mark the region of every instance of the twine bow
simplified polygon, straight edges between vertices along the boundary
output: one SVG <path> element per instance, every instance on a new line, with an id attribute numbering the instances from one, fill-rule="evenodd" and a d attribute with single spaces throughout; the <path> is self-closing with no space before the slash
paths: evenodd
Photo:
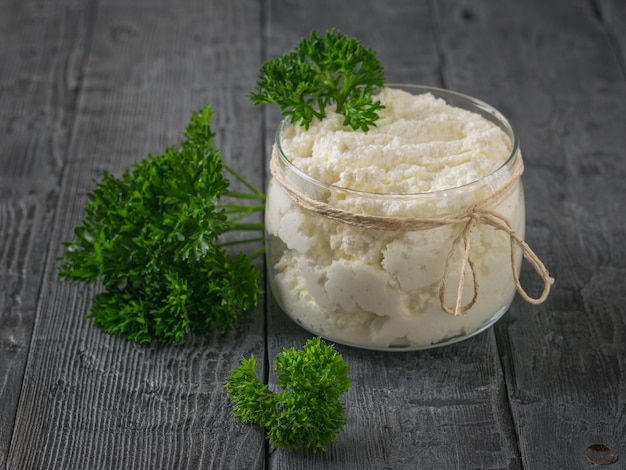
<path id="1" fill-rule="evenodd" d="M 275 145 L 270 162 L 270 170 L 275 179 L 298 206 L 340 222 L 359 227 L 395 231 L 414 231 L 425 230 L 453 224 L 463 224 L 463 230 L 454 240 L 446 258 L 443 274 L 439 287 L 439 298 L 441 307 L 444 312 L 457 316 L 466 312 L 474 305 L 478 296 L 479 286 L 474 263 L 470 256 L 472 231 L 478 224 L 489 225 L 497 230 L 507 233 L 510 240 L 510 262 L 514 281 L 517 291 L 523 299 L 532 304 L 540 304 L 546 300 L 554 280 L 542 262 L 529 246 L 514 230 L 510 221 L 504 216 L 489 209 L 505 198 L 514 187 L 523 172 L 523 163 L 520 154 L 514 164 L 509 179 L 488 197 L 452 215 L 434 218 L 395 217 L 360 214 L 337 208 L 311 198 L 291 186 L 286 180 L 278 164 L 278 151 Z M 515 246 L 520 249 L 524 257 L 532 266 L 544 282 L 543 294 L 536 298 L 530 297 L 521 284 L 515 262 Z M 460 244 L 463 244 L 463 256 L 459 279 L 455 307 L 451 308 L 445 304 L 446 291 L 451 261 Z M 468 271 L 468 266 L 472 276 L 473 290 L 472 298 L 465 304 L 461 303 Z"/>
<path id="2" fill-rule="evenodd" d="M 439 289 L 439 296 L 441 307 L 445 312 L 456 316 L 467 312 L 476 302 L 479 287 L 474 264 L 470 256 L 471 246 L 471 234 L 474 227 L 479 224 L 486 224 L 508 234 L 510 241 L 510 262 L 514 281 L 517 291 L 524 300 L 535 305 L 543 302 L 547 299 L 551 286 L 554 282 L 545 266 L 524 240 L 515 233 L 509 220 L 495 211 L 474 207 L 470 214 L 464 219 L 454 221 L 447 219 L 451 223 L 466 223 L 458 237 L 454 240 L 445 262 L 443 274 Z M 515 245 L 520 248 L 524 257 L 533 267 L 542 279 L 544 283 L 543 293 L 537 298 L 530 297 L 521 284 L 515 262 Z M 463 257 L 457 293 L 456 303 L 454 309 L 450 309 L 445 303 L 446 284 L 451 260 L 457 248 L 463 242 Z M 472 274 L 473 284 L 473 295 L 469 302 L 462 306 L 462 296 L 464 289 L 468 265 Z"/>

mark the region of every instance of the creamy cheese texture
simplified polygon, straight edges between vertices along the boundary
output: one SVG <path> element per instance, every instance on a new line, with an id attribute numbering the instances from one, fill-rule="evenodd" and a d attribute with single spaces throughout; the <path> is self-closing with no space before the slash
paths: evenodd
<path id="1" fill-rule="evenodd" d="M 307 129 L 301 126 L 291 126 L 281 135 L 282 149 L 295 166 L 315 179 L 344 188 L 377 193 L 397 193 L 404 194 L 429 192 L 457 187 L 479 179 L 493 172 L 507 160 L 511 151 L 511 142 L 499 127 L 477 114 L 448 105 L 445 101 L 430 94 L 413 95 L 403 90 L 385 88 L 377 97 L 385 107 L 380 113 L 376 125 L 367 132 L 356 132 L 342 126 L 343 116 L 330 111 L 328 118 L 315 122 Z"/>
<path id="2" fill-rule="evenodd" d="M 486 327 L 506 311 L 515 294 L 509 253 L 510 241 L 507 234 L 488 225 L 477 225 L 472 232 L 472 256 L 479 288 L 478 300 L 468 312 L 460 316 L 449 315 L 440 309 L 439 290 L 445 262 L 454 240 L 462 230 L 461 223 L 414 231 L 395 231 L 349 225 L 306 210 L 293 201 L 273 178 L 267 189 L 266 227 L 271 286 L 276 299 L 288 315 L 308 330 L 334 341 L 374 349 L 419 349 L 465 337 Z M 354 131 L 342 125 L 343 117 L 330 111 L 325 119 L 312 123 L 308 130 L 298 126 L 286 126 L 280 134 L 280 150 L 300 172 L 326 184 L 322 202 L 346 210 L 371 215 L 429 217 L 444 216 L 482 200 L 508 179 L 507 169 L 502 167 L 511 155 L 511 141 L 502 129 L 482 116 L 450 105 L 429 93 L 414 95 L 402 90 L 386 88 L 377 96 L 384 106 L 376 125 L 367 132 Z M 492 209 L 509 219 L 517 234 L 524 237 L 524 203 L 522 187 L 520 182 Z M 453 253 L 447 280 L 446 305 L 455 304 L 462 254 L 460 249 Z M 464 302 L 471 300 L 473 280 L 470 276 L 463 293 Z M 516 269 L 521 257 L 516 254 Z"/>

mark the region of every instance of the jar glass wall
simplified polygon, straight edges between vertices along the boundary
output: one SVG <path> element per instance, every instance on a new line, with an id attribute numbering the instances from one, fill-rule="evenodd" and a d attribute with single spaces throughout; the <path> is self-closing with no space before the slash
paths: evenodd
<path id="1" fill-rule="evenodd" d="M 488 105 L 465 95 L 441 89 L 408 85 L 396 86 L 413 94 L 430 93 L 451 105 L 479 114 L 500 128 L 510 142 L 510 153 L 503 164 L 486 176 L 450 189 L 406 194 L 360 191 L 322 182 L 297 168 L 282 143 L 292 124 L 283 122 L 278 130 L 272 158 L 273 176 L 268 184 L 265 219 L 267 260 L 270 286 L 276 301 L 289 317 L 311 332 L 332 341 L 364 348 L 383 350 L 415 350 L 450 344 L 478 333 L 491 325 L 507 311 L 516 293 L 514 273 L 520 273 L 521 253 L 513 248 L 510 232 L 524 238 L 525 216 L 523 188 L 517 171 L 522 165 L 517 135 L 505 117 Z M 503 229 L 500 224 L 508 225 L 509 230 Z"/>

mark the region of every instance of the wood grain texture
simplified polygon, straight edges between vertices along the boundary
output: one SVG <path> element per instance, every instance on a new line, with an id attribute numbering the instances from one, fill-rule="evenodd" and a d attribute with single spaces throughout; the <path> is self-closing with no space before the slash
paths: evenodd
<path id="1" fill-rule="evenodd" d="M 190 338 L 176 346 L 139 347 L 94 328 L 85 317 L 97 287 L 87 289 L 64 285 L 57 278 L 54 259 L 61 254 L 61 242 L 71 237 L 73 227 L 80 222 L 87 192 L 105 169 L 117 175 L 138 160 L 178 142 L 191 113 L 207 101 L 215 108 L 218 145 L 226 158 L 253 182 L 262 187 L 261 113 L 252 111 L 246 99 L 260 65 L 260 8 L 258 2 L 185 2 L 131 6 L 128 2 L 100 2 L 68 156 L 59 192 L 58 214 L 52 232 L 48 265 L 37 310 L 37 319 L 7 465 L 8 469 L 211 468 L 258 468 L 264 460 L 264 441 L 259 430 L 235 423 L 222 383 L 241 355 L 254 353 L 263 358 L 263 311 L 249 312 L 235 330 L 205 338 Z"/>
<path id="2" fill-rule="evenodd" d="M 5 464 L 25 368 L 46 257 L 59 191 L 61 173 L 66 157 L 71 126 L 75 115 L 76 98 L 91 32 L 93 2 L 77 2 L 69 0 L 43 2 L 4 1 L 0 6 L 0 254 L 0 469 Z"/>

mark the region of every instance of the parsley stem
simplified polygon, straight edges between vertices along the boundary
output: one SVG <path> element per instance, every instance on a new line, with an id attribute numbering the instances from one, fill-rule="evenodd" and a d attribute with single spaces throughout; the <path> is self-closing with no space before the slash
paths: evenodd
<path id="1" fill-rule="evenodd" d="M 236 210 L 224 211 L 229 216 L 228 220 L 231 226 L 235 226 L 237 222 L 246 218 L 256 212 L 260 212 L 262 210 L 262 206 L 260 209 L 252 210 Z M 263 230 L 261 223 L 261 228 L 258 230 Z M 255 230 L 257 229 L 252 229 Z"/>
<path id="2" fill-rule="evenodd" d="M 220 246 L 224 247 L 250 243 L 262 242 L 264 241 L 264 237 L 255 237 L 253 238 L 249 238 L 238 240 L 231 241 L 220 243 Z"/>
<path id="3" fill-rule="evenodd" d="M 265 248 L 266 247 L 262 246 L 250 254 L 249 253 L 249 258 L 254 259 L 265 254 Z"/>
<path id="4" fill-rule="evenodd" d="M 228 197 L 230 197 L 242 199 L 261 200 L 265 200 L 265 195 L 262 193 L 256 193 L 252 194 L 233 191 L 225 191 L 223 195 L 223 196 Z"/>
<path id="5" fill-rule="evenodd" d="M 265 227 L 263 223 L 240 223 L 236 222 L 230 224 L 226 230 L 229 231 L 241 230 L 242 231 L 263 231 Z"/>
<path id="6" fill-rule="evenodd" d="M 220 243 L 219 246 L 224 247 L 234 246 L 239 245 L 251 243 L 259 243 L 264 241 L 264 237 L 257 237 L 255 238 L 251 238 Z M 251 259 L 253 259 L 262 255 L 265 254 L 265 248 L 266 247 L 262 246 L 247 256 Z"/>
<path id="7" fill-rule="evenodd" d="M 229 214 L 232 213 L 238 213 L 243 212 L 248 213 L 259 212 L 265 209 L 265 204 L 252 205 L 230 204 L 219 204 L 219 207 L 225 209 L 225 212 Z"/>
<path id="8" fill-rule="evenodd" d="M 257 198 L 261 199 L 265 199 L 264 193 L 255 187 L 225 162 L 223 162 L 223 168 L 233 175 L 236 179 L 249 189 Z M 236 196 L 239 197 L 250 197 L 249 196 Z M 229 195 L 229 191 L 224 194 Z"/>

